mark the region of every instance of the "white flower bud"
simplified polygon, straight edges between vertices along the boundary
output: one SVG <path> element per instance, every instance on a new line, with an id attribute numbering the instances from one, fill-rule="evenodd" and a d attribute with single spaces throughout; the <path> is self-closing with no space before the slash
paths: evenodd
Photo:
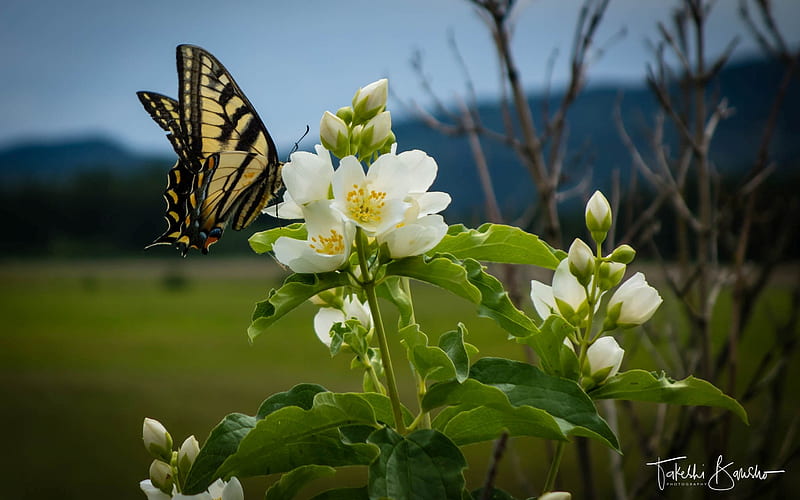
<path id="1" fill-rule="evenodd" d="M 389 111 L 383 111 L 368 121 L 363 127 L 360 138 L 359 154 L 363 157 L 368 155 L 383 146 L 389 137 L 391 130 L 391 116 Z"/>
<path id="2" fill-rule="evenodd" d="M 621 348 L 613 337 L 607 336 L 599 339 L 589 347 L 586 354 L 589 367 L 590 377 L 595 384 L 599 384 L 618 373 L 625 351 Z"/>
<path id="3" fill-rule="evenodd" d="M 580 284 L 586 286 L 590 281 L 594 272 L 595 258 L 591 249 L 587 244 L 580 239 L 576 238 L 570 246 L 568 254 L 568 260 L 570 272 L 577 278 Z"/>
<path id="4" fill-rule="evenodd" d="M 145 418 L 143 424 L 143 436 L 144 446 L 153 458 L 160 458 L 168 462 L 171 458 L 173 442 L 171 437 L 164 426 L 158 421 L 154 419 Z"/>
<path id="5" fill-rule="evenodd" d="M 619 284 L 624 276 L 627 265 L 615 262 L 604 262 L 600 264 L 598 286 L 603 291 L 609 290 Z"/>
<path id="6" fill-rule="evenodd" d="M 199 443 L 193 434 L 184 441 L 179 450 L 178 455 L 178 469 L 183 473 L 188 473 L 188 471 L 191 467 L 200 451 Z"/>
<path id="7" fill-rule="evenodd" d="M 557 492 L 549 492 L 542 495 L 537 500 L 571 500 L 571 494 L 568 492 L 555 491 Z"/>
<path id="8" fill-rule="evenodd" d="M 167 463 L 156 458 L 151 464 L 149 470 L 149 475 L 151 484 L 166 494 L 171 492 L 174 480 L 171 466 Z"/>
<path id="9" fill-rule="evenodd" d="M 343 157 L 348 155 L 349 132 L 347 125 L 342 119 L 326 110 L 320 122 L 320 139 L 323 146 L 332 152 L 338 157 Z"/>
<path id="10" fill-rule="evenodd" d="M 598 244 L 605 240 L 607 234 L 612 224 L 612 214 L 610 204 L 603 194 L 599 190 L 595 192 L 587 203 L 585 214 L 586 225 L 592 235 L 592 237 Z"/>
<path id="11" fill-rule="evenodd" d="M 558 309 L 565 320 L 574 325 L 580 325 L 586 319 L 589 312 L 586 290 L 584 286 L 580 284 L 575 276 L 570 272 L 569 267 L 568 259 L 564 259 L 557 267 L 552 282 L 552 291 Z"/>
<path id="12" fill-rule="evenodd" d="M 606 319 L 603 328 L 608 331 L 618 327 L 627 328 L 639 325 L 649 320 L 663 301 L 657 290 L 648 284 L 643 274 L 638 272 L 619 287 L 609 300 Z"/>
<path id="13" fill-rule="evenodd" d="M 388 80 L 384 78 L 370 84 L 358 90 L 355 95 L 352 102 L 354 115 L 354 120 L 358 123 L 362 123 L 372 118 L 385 109 L 388 93 Z"/>
<path id="14" fill-rule="evenodd" d="M 140 481 L 140 488 L 145 494 L 148 500 L 171 500 L 173 495 L 165 493 L 155 486 L 150 479 Z"/>

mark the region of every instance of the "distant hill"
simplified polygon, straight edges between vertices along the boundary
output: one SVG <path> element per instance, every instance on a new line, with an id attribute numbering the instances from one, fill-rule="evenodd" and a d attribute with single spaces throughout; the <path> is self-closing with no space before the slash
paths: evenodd
<path id="1" fill-rule="evenodd" d="M 138 249 L 163 229 L 161 195 L 167 169 L 174 163 L 174 157 L 136 154 L 108 137 L 88 137 L 78 140 L 29 142 L 0 150 L 0 217 L 13 222 L 6 232 L 15 236 L 0 243 L 0 251 L 21 252 L 30 247 L 63 253 L 63 248 L 79 248 L 82 241 L 91 241 L 94 249 L 100 243 L 110 250 L 121 247 Z M 608 189 L 612 170 L 620 169 L 624 177 L 630 170 L 630 158 L 619 137 L 613 122 L 613 111 L 620 99 L 623 118 L 630 134 L 647 155 L 647 133 L 659 106 L 644 85 L 624 88 L 610 84 L 594 85 L 580 95 L 568 115 L 569 130 L 563 186 L 568 186 L 591 174 L 591 188 Z M 732 177 L 746 171 L 753 161 L 775 90 L 783 74 L 783 66 L 776 62 L 754 60 L 728 65 L 712 89 L 713 94 L 726 97 L 736 113 L 720 124 L 711 147 L 711 158 L 718 171 Z M 482 221 L 483 199 L 473 161 L 466 139 L 441 136 L 416 120 L 396 121 L 393 127 L 401 149 L 423 149 L 437 160 L 440 170 L 434 189 L 450 192 L 454 201 L 446 213 L 448 222 L 462 221 L 473 224 Z M 482 140 L 501 206 L 515 213 L 530 205 L 534 192 L 530 177 L 510 149 L 489 139 Z M 786 168 L 799 166 L 800 158 L 800 77 L 795 79 L 786 97 L 773 141 L 772 156 L 783 169 L 777 173 L 796 185 L 800 176 Z M 502 130 L 501 112 L 496 102 L 481 102 L 478 109 L 484 126 Z M 536 119 L 540 122 L 543 97 L 534 95 L 529 98 Z M 43 197 L 62 206 L 29 203 Z M 560 95 L 552 96 L 549 108 L 555 110 Z M 119 232 L 120 242 L 111 241 L 109 234 Z M 565 211 L 579 207 L 577 199 Z M 83 213 L 75 210 L 76 204 L 82 205 Z"/>

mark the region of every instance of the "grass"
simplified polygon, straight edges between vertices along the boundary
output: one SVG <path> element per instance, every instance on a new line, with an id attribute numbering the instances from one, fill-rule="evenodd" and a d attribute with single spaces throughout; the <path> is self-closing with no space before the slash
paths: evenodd
<path id="1" fill-rule="evenodd" d="M 281 273 L 273 261 L 263 258 L 229 260 L 214 258 L 114 260 L 93 262 L 23 261 L 0 263 L 0 316 L 3 326 L 0 335 L 0 429 L 4 429 L 5 452 L 0 459 L 0 468 L 6 478 L 0 497 L 12 499 L 85 498 L 143 499 L 137 483 L 146 476 L 150 460 L 141 443 L 141 422 L 145 416 L 162 420 L 178 443 L 191 433 L 201 441 L 224 415 L 234 411 L 253 414 L 265 397 L 303 382 L 317 382 L 334 391 L 360 391 L 360 374 L 349 369 L 349 359 L 342 355 L 332 359 L 313 334 L 311 318 L 315 308 L 309 304 L 278 322 L 273 330 L 249 345 L 245 332 L 254 303 L 281 280 Z M 463 321 L 469 330 L 468 341 L 478 346 L 482 355 L 523 359 L 523 352 L 490 321 L 476 317 L 474 307 L 462 300 L 429 287 L 415 287 L 418 322 L 434 337 Z M 510 444 L 517 453 L 505 456 L 498 482 L 513 492 L 523 492 L 526 482 L 540 486 L 547 466 L 541 440 L 519 439 Z M 465 452 L 471 465 L 468 481 L 477 488 L 485 473 L 490 444 L 466 447 Z M 563 487 L 570 489 L 577 472 L 570 446 L 562 467 Z M 402 394 L 413 395 L 410 376 L 398 348 L 396 357 Z M 262 498 L 264 478 L 245 482 L 248 498 Z M 639 350 L 627 362 L 652 370 L 654 363 Z M 363 480 L 363 470 L 349 470 L 336 479 L 355 484 Z M 597 446 L 594 450 L 600 476 L 604 475 L 606 451 Z M 764 339 L 751 335 L 745 348 L 762 353 Z M 388 310 L 387 325 L 394 325 L 394 315 Z M 417 408 L 412 396 L 404 402 L 413 409 Z M 747 407 L 756 417 L 761 409 Z"/>

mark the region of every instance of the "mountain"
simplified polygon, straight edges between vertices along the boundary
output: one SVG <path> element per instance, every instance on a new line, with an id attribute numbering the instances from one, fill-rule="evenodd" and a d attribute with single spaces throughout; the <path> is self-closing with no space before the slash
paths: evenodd
<path id="1" fill-rule="evenodd" d="M 109 252 L 138 250 L 163 230 L 161 195 L 168 170 L 175 158 L 136 154 L 108 137 L 88 137 L 83 139 L 19 144 L 0 151 L 0 215 L 7 225 L 4 239 L 0 240 L 0 255 L 38 252 L 61 255 L 87 248 Z M 568 187 L 591 175 L 590 189 L 609 190 L 612 171 L 619 169 L 624 180 L 631 170 L 630 156 L 620 139 L 612 118 L 618 102 L 629 134 L 648 157 L 648 134 L 659 106 L 644 85 L 621 88 L 615 84 L 592 85 L 578 97 L 567 117 L 569 126 L 562 186 Z M 709 154 L 716 169 L 726 179 L 738 177 L 753 163 L 774 94 L 783 75 L 783 66 L 776 62 L 754 60 L 732 64 L 722 71 L 710 92 L 726 97 L 735 114 L 719 124 Z M 439 165 L 439 175 L 433 189 L 451 193 L 453 202 L 445 214 L 449 223 L 462 222 L 474 225 L 484 221 L 483 196 L 466 138 L 442 136 L 416 120 L 396 121 L 393 126 L 401 150 L 422 149 L 435 158 Z M 800 176 L 796 174 L 800 153 L 800 79 L 796 77 L 788 91 L 778 120 L 770 154 L 779 166 L 774 182 L 784 193 L 800 188 Z M 513 152 L 504 145 L 484 137 L 481 142 L 492 173 L 495 190 L 504 213 L 514 215 L 529 207 L 535 192 L 530 177 Z M 483 125 L 502 131 L 502 114 L 496 102 L 480 102 L 477 107 Z M 542 96 L 532 95 L 529 102 L 541 129 Z M 575 199 L 561 206 L 563 215 L 580 213 L 581 200 Z M 550 97 L 549 110 L 556 109 L 560 95 Z M 666 135 L 673 148 L 676 142 L 674 133 Z M 228 242 L 240 235 L 234 233 L 226 236 Z"/>

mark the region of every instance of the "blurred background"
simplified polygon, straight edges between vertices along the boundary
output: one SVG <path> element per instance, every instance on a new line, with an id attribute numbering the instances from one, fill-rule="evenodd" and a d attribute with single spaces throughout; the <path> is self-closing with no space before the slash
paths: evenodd
<path id="1" fill-rule="evenodd" d="M 701 463 L 722 453 L 738 465 L 788 471 L 767 481 L 743 482 L 728 495 L 743 498 L 783 498 L 797 487 L 798 397 L 785 382 L 798 374 L 797 340 L 800 303 L 797 227 L 800 150 L 800 4 L 792 0 L 684 1 L 599 0 L 340 2 L 226 2 L 6 1 L 0 5 L 0 60 L 4 70 L 0 132 L 0 280 L 0 414 L 8 451 L 0 459 L 4 487 L 0 499 L 143 498 L 137 482 L 146 477 L 149 459 L 140 442 L 144 416 L 161 419 L 178 443 L 192 433 L 202 442 L 213 425 L 231 411 L 253 414 L 264 397 L 302 382 L 318 382 L 332 390 L 360 390 L 360 379 L 342 356 L 331 361 L 311 330 L 312 305 L 282 320 L 270 337 L 248 344 L 245 332 L 253 306 L 287 274 L 269 257 L 253 257 L 245 238 L 274 223 L 265 216 L 240 234 L 229 230 L 208 256 L 179 257 L 172 248 L 141 249 L 164 230 L 162 190 L 174 155 L 165 136 L 141 107 L 134 92 L 147 89 L 176 97 L 175 46 L 187 42 L 205 47 L 223 62 L 257 109 L 286 161 L 296 141 L 302 151 L 314 148 L 321 113 L 348 105 L 356 89 L 384 76 L 390 78 L 390 109 L 400 150 L 423 149 L 440 164 L 435 189 L 452 193 L 445 220 L 474 227 L 486 221 L 516 224 L 563 248 L 582 234 L 582 204 L 595 189 L 602 189 L 614 204 L 617 221 L 615 243 L 629 242 L 639 250 L 638 264 L 668 299 L 651 326 L 619 337 L 628 354 L 623 368 L 662 370 L 676 378 L 697 374 L 742 401 L 752 420 L 749 428 L 714 411 L 632 404 L 600 408 L 620 429 L 625 457 L 611 457 L 601 447 L 579 441 L 565 459 L 560 485 L 580 498 L 704 498 L 705 488 L 656 491 L 653 470 L 643 464 L 657 456 L 687 455 Z M 419 316 L 429 332 L 445 332 L 464 320 L 483 356 L 530 357 L 461 300 L 421 286 Z M 540 440 L 515 440 L 502 464 L 499 483 L 516 495 L 533 495 L 545 479 L 548 451 Z M 529 311 L 527 282 L 537 270 L 497 268 L 517 305 Z M 471 486 L 480 486 L 490 451 L 489 445 L 468 448 Z M 245 483 L 249 498 L 261 497 L 267 478 Z M 364 471 L 348 470 L 341 479 L 359 485 Z"/>

